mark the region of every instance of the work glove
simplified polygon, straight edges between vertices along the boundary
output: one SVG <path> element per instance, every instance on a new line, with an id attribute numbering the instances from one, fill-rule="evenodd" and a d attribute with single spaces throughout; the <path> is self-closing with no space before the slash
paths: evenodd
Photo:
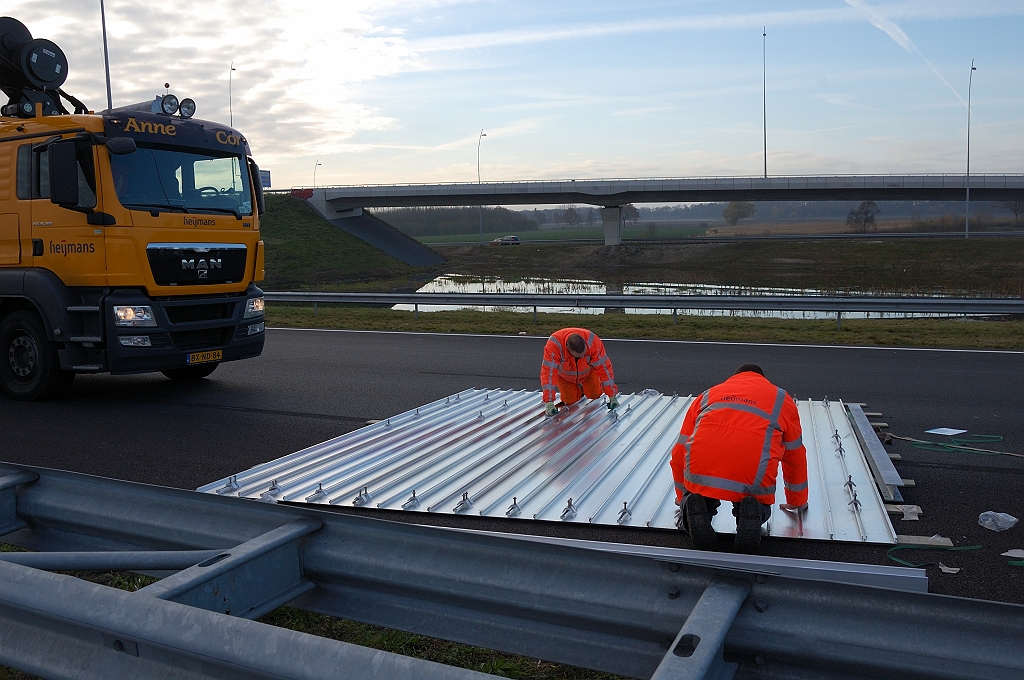
<path id="1" fill-rule="evenodd" d="M 553 402 L 545 402 L 545 415 L 549 417 L 556 415 L 558 413 L 558 409 Z"/>
<path id="2" fill-rule="evenodd" d="M 619 402 L 616 396 L 612 396 L 609 400 L 607 406 L 610 411 L 614 411 L 619 406 Z"/>

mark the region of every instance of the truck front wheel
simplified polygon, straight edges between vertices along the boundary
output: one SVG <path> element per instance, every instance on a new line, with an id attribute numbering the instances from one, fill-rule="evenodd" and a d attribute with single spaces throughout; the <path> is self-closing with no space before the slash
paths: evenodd
<path id="1" fill-rule="evenodd" d="M 20 311 L 8 315 L 0 325 L 0 386 L 7 395 L 18 400 L 32 401 L 61 395 L 67 392 L 75 378 L 75 373 L 61 370 L 56 344 L 49 342 L 41 319 L 34 312 Z"/>

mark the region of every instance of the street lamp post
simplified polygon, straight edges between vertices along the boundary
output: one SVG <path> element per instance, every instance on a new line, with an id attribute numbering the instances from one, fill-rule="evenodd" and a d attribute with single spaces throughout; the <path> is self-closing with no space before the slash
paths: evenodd
<path id="1" fill-rule="evenodd" d="M 969 203 L 970 189 L 969 185 L 970 181 L 970 133 L 971 111 L 971 89 L 973 78 L 973 73 L 976 69 L 973 58 L 972 62 L 969 80 L 968 115 L 967 134 L 967 144 L 966 189 L 965 218 L 965 240 L 969 238 Z"/>
<path id="2" fill-rule="evenodd" d="M 100 0 L 102 30 L 103 38 L 103 47 L 105 71 L 106 83 L 107 105 L 108 110 L 112 109 L 111 81 L 110 74 L 105 15 L 105 9 L 103 0 Z"/>
<path id="3" fill-rule="evenodd" d="M 315 190 L 316 186 L 316 170 L 318 166 L 319 168 L 322 164 L 317 160 L 314 167 L 313 178 L 313 187 Z"/>
<path id="4" fill-rule="evenodd" d="M 478 137 L 477 169 L 478 173 L 478 188 L 481 184 L 480 161 L 480 153 L 482 137 L 486 136 L 482 128 Z M 480 242 L 483 243 L 482 214 L 482 203 L 479 207 Z"/>
<path id="5" fill-rule="evenodd" d="M 233 128 L 233 119 L 232 96 L 232 73 L 236 70 L 233 65 L 232 61 L 230 65 L 229 76 L 229 125 Z"/>
<path id="6" fill-rule="evenodd" d="M 764 150 L 764 175 L 766 179 L 768 175 L 767 170 L 767 143 L 766 120 L 766 27 L 763 27 L 763 128 Z"/>

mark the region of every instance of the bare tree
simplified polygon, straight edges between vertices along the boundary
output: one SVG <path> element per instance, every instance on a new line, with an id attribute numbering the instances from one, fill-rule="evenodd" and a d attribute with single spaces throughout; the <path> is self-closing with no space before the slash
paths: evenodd
<path id="1" fill-rule="evenodd" d="M 1014 214 L 1014 226 L 1017 225 L 1020 217 L 1024 212 L 1024 200 L 1008 200 L 998 204 L 998 207 L 1003 208 Z"/>
<path id="2" fill-rule="evenodd" d="M 627 204 L 622 206 L 621 207 L 621 213 L 624 224 L 631 224 L 635 227 L 638 223 L 640 218 L 639 210 L 632 204 Z"/>
<path id="3" fill-rule="evenodd" d="M 876 215 L 882 213 L 874 201 L 864 201 L 856 208 L 851 210 L 848 214 L 846 224 L 851 228 L 860 233 L 864 233 L 868 230 L 868 226 L 874 227 Z"/>
<path id="4" fill-rule="evenodd" d="M 579 212 L 571 205 L 567 207 L 564 213 L 564 221 L 568 224 L 569 228 L 574 229 L 579 227 L 581 219 Z"/>

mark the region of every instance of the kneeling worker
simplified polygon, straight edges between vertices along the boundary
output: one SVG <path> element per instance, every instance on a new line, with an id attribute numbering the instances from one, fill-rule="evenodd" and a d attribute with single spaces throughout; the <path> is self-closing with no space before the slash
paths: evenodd
<path id="1" fill-rule="evenodd" d="M 760 366 L 745 363 L 728 380 L 707 390 L 688 408 L 678 440 L 672 451 L 671 463 L 682 527 L 690 533 L 695 549 L 713 548 L 717 538 L 711 521 L 722 500 L 733 502 L 737 526 L 735 548 L 742 552 L 754 552 L 760 543 L 762 524 L 768 520 L 775 499 L 778 464 L 782 463 L 787 503 L 780 506 L 783 510 L 803 510 L 808 500 L 806 456 L 796 404 L 788 394 L 768 381 Z"/>
<path id="2" fill-rule="evenodd" d="M 581 328 L 566 328 L 553 333 L 545 345 L 540 375 L 546 414 L 550 416 L 556 414 L 558 410 L 555 404 L 556 391 L 560 393 L 562 402 L 566 405 L 574 404 L 584 396 L 596 400 L 603 393 L 609 395 L 608 409 L 613 410 L 618 407 L 618 389 L 614 381 L 612 365 L 605 352 L 602 341 L 591 331 Z"/>

